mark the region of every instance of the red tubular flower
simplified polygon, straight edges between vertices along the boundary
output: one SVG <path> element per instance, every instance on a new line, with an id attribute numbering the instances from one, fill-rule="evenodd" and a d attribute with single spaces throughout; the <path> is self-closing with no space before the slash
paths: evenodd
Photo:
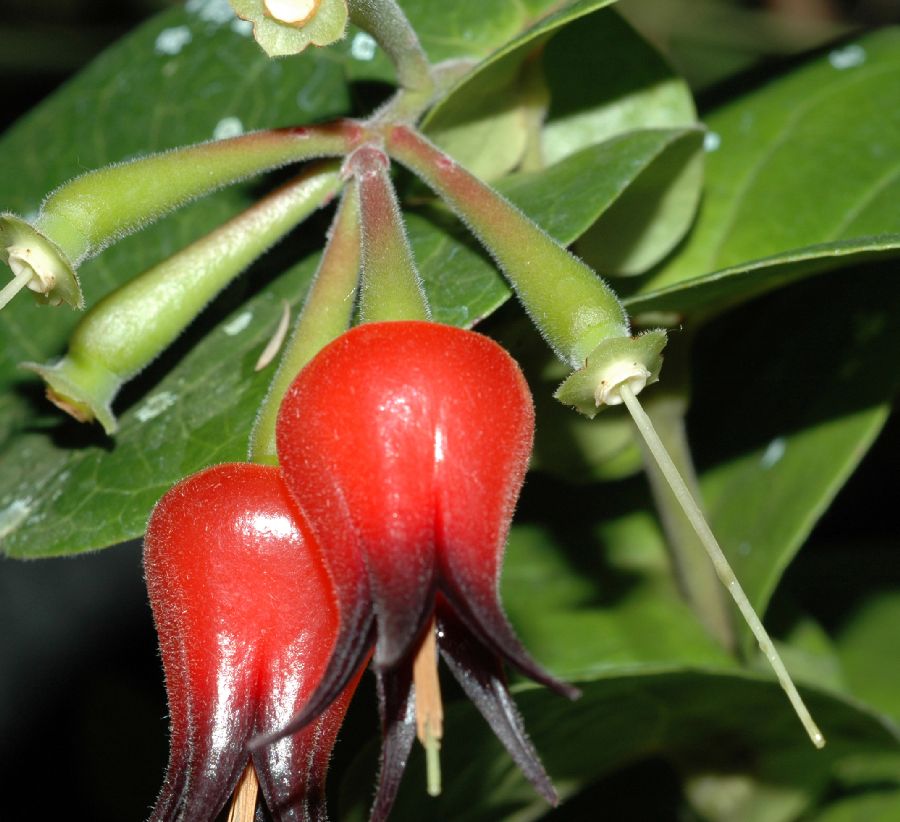
<path id="1" fill-rule="evenodd" d="M 574 699 L 578 691 L 550 676 L 528 656 L 503 613 L 498 594 L 498 575 L 511 519 L 532 446 L 534 418 L 530 392 L 516 363 L 500 346 L 480 334 L 434 323 L 406 321 L 362 324 L 327 346 L 296 378 L 282 404 L 277 427 L 278 455 L 286 481 L 319 541 L 337 591 L 341 618 L 340 632 L 327 672 L 309 703 L 282 732 L 300 729 L 340 693 L 373 647 L 385 737 L 382 754 L 381 790 L 372 817 L 386 816 L 414 738 L 412 664 L 433 617 L 437 619 L 438 649 L 457 679 L 538 791 L 552 803 L 557 796 L 527 738 L 506 686 L 501 660 L 506 660 L 532 679 Z"/>
<path id="2" fill-rule="evenodd" d="M 213 821 L 233 790 L 250 756 L 246 745 L 252 736 L 282 728 L 319 684 L 339 629 L 333 588 L 310 535 L 276 468 L 246 464 L 227 464 L 207 469 L 179 483 L 162 498 L 150 518 L 144 549 L 145 574 L 162 653 L 170 709 L 171 751 L 164 786 L 151 817 L 152 822 L 177 819 L 192 822 Z M 354 670 L 329 708 L 301 732 L 251 754 L 267 807 L 278 822 L 325 819 L 324 786 L 328 760 L 338 729 L 360 674 Z"/>

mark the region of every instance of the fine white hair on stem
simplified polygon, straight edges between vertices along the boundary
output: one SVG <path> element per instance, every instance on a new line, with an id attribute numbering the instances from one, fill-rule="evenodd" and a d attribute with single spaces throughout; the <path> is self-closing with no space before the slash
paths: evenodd
<path id="1" fill-rule="evenodd" d="M 729 592 L 771 666 L 779 683 L 784 690 L 793 708 L 814 745 L 818 748 L 824 747 L 825 739 L 802 699 L 771 639 L 742 588 L 700 509 L 657 434 L 650 419 L 644 411 L 627 380 L 619 388 L 619 392 L 650 452 L 708 554 L 718 576 Z"/>

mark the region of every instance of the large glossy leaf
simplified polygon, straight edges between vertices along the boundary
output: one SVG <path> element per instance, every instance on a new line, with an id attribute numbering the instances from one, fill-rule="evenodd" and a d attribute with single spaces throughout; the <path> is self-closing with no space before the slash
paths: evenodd
<path id="1" fill-rule="evenodd" d="M 707 185 L 698 223 L 682 247 L 643 284 L 643 306 L 689 312 L 734 301 L 844 262 L 839 257 L 897 253 L 900 192 L 900 29 L 885 29 L 834 51 L 717 110 L 708 117 Z"/>
<path id="2" fill-rule="evenodd" d="M 814 817 L 816 822 L 885 822 L 900 818 L 900 790 L 894 789 L 877 790 L 843 799 L 826 807 Z"/>
<path id="3" fill-rule="evenodd" d="M 900 308 L 900 291 L 896 287 L 890 265 L 839 271 L 825 278 L 786 289 L 723 317 L 698 337 L 694 376 L 696 393 L 691 419 L 704 496 L 713 527 L 755 607 L 764 609 L 784 569 L 880 431 L 900 382 L 896 369 L 890 366 L 900 355 L 900 330 L 893 319 Z"/>
<path id="4" fill-rule="evenodd" d="M 551 99 L 547 122 L 540 135 L 543 157 L 550 163 L 596 141 L 638 129 L 685 127 L 696 124 L 696 112 L 686 83 L 612 10 L 592 15 L 579 25 L 566 28 L 549 42 L 542 57 Z M 703 182 L 703 153 L 699 142 L 680 144 L 647 169 L 623 197 L 581 238 L 576 250 L 603 275 L 632 275 L 642 273 L 660 260 L 682 238 L 693 221 Z"/>
<path id="5" fill-rule="evenodd" d="M 900 622 L 900 590 L 888 590 L 873 594 L 860 604 L 848 622 L 842 628 L 838 638 L 838 650 L 842 666 L 851 692 L 890 716 L 900 724 L 900 667 L 892 650 L 896 642 L 897 627 Z"/>
<path id="6" fill-rule="evenodd" d="M 623 300 L 634 315 L 651 312 L 670 313 L 674 315 L 700 315 L 707 316 L 720 313 L 731 306 L 805 278 L 840 268 L 848 268 L 900 255 L 900 234 L 884 234 L 879 236 L 837 241 L 810 246 L 796 251 L 785 252 L 688 279 L 678 283 L 633 294 Z"/>
<path id="7" fill-rule="evenodd" d="M 528 30 L 499 49 L 455 86 L 428 114 L 423 123 L 424 130 L 441 148 L 450 153 L 467 168 L 484 179 L 494 179 L 516 168 L 522 159 L 529 141 L 535 138 L 531 131 L 540 131 L 550 90 L 545 87 L 542 53 L 548 40 L 571 23 L 609 4 L 613 0 L 577 0 L 544 17 Z M 612 134 L 596 133 L 576 147 L 599 141 Z M 635 34 L 628 42 L 628 46 L 644 45 Z M 609 27 L 616 22 L 605 14 L 601 16 Z"/>

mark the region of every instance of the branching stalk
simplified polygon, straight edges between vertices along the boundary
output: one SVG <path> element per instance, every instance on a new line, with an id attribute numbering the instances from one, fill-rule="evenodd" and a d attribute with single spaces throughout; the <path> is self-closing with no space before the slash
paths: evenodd
<path id="1" fill-rule="evenodd" d="M 719 578 L 728 590 L 767 659 L 812 742 L 818 748 L 825 746 L 825 739 L 799 694 L 771 639 L 749 601 L 698 506 L 630 386 L 625 382 L 619 388 L 620 394 L 648 448 L 707 552 Z"/>

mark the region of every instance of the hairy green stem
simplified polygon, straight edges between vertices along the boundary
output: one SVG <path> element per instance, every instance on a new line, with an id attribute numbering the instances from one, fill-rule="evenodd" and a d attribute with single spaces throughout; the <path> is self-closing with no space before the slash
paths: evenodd
<path id="1" fill-rule="evenodd" d="M 434 90 L 434 82 L 431 72 L 431 66 L 415 32 L 405 14 L 395 0 L 349 0 L 349 13 L 352 22 L 373 36 L 390 58 L 396 69 L 398 85 L 403 89 L 430 97 Z"/>
<path id="2" fill-rule="evenodd" d="M 317 157 L 340 157 L 352 148 L 362 133 L 358 125 L 348 121 L 338 121 L 334 125 L 291 128 L 256 132 L 234 138 L 186 147 L 107 167 L 78 177 L 51 193 L 45 201 L 35 223 L 37 229 L 53 239 L 75 264 L 85 257 L 97 253 L 104 247 L 191 200 L 251 176 L 289 164 Z"/>
<path id="3" fill-rule="evenodd" d="M 451 207 L 493 256 L 538 328 L 559 357 L 575 368 L 581 368 L 589 354 L 604 340 L 630 336 L 628 318 L 613 291 L 586 265 L 572 255 L 511 203 L 466 170 L 411 128 L 396 126 L 385 128 L 385 143 L 389 154 L 416 174 Z"/>
<path id="4" fill-rule="evenodd" d="M 389 161 L 382 151 L 372 146 L 363 146 L 352 154 L 346 165 L 347 171 L 353 175 L 354 184 L 359 194 L 362 249 L 362 272 L 360 302 L 360 322 L 374 322 L 407 319 L 430 319 L 430 312 L 420 278 L 406 234 L 402 216 L 389 173 Z"/>
<path id="5" fill-rule="evenodd" d="M 360 256 L 359 210 L 356 193 L 352 188 L 346 190 L 334 218 L 323 255 L 291 337 L 282 357 L 265 399 L 260 407 L 250 439 L 249 460 L 256 463 L 277 464 L 275 432 L 278 412 L 282 399 L 298 373 L 322 348 L 345 331 L 350 325 L 358 283 Z"/>

